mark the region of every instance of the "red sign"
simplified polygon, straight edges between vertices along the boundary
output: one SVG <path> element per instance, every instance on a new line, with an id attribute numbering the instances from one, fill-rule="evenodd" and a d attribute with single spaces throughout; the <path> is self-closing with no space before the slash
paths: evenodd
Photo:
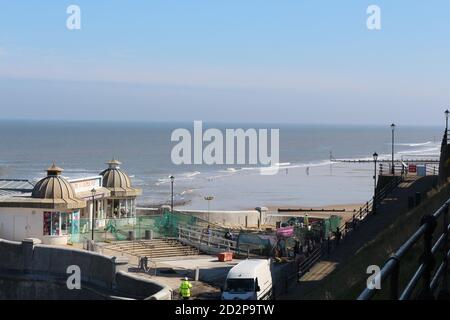
<path id="1" fill-rule="evenodd" d="M 417 166 L 413 164 L 410 164 L 408 167 L 408 172 L 411 173 L 416 173 L 417 171 Z"/>

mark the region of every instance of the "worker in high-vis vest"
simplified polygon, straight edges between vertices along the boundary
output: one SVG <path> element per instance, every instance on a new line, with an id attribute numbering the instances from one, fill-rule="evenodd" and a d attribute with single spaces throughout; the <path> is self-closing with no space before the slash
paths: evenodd
<path id="1" fill-rule="evenodd" d="M 192 284 L 189 282 L 187 277 L 185 277 L 182 281 L 182 282 L 179 289 L 180 289 L 180 294 L 184 300 L 188 300 L 190 298 L 191 294 L 191 292 Z"/>

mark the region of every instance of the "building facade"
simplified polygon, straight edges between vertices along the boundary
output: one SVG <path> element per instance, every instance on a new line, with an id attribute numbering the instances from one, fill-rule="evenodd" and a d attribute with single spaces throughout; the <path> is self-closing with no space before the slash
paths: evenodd
<path id="1" fill-rule="evenodd" d="M 34 184 L 24 182 L 15 188 L 3 188 L 0 182 L 0 238 L 18 241 L 31 237 L 38 238 L 45 244 L 66 244 L 70 241 L 79 241 L 91 232 L 94 221 L 94 231 L 100 231 L 104 229 L 109 219 L 128 218 L 127 222 L 132 224 L 136 213 L 136 197 L 141 194 L 141 190 L 132 187 L 130 178 L 119 168 L 120 162 L 113 160 L 108 162 L 109 167 L 99 175 L 75 179 L 65 179 L 61 174 L 64 170 L 53 164 L 47 171 L 47 176 Z M 4 184 L 10 186 L 12 181 L 19 180 L 3 180 Z"/>

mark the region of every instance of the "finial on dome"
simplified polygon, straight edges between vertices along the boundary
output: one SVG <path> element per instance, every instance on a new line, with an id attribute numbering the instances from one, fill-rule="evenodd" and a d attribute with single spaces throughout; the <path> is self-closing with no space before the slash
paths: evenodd
<path id="1" fill-rule="evenodd" d="M 50 176 L 56 176 L 60 175 L 63 170 L 63 169 L 55 165 L 54 161 L 51 166 L 47 169 L 47 175 Z"/>
<path id="2" fill-rule="evenodd" d="M 119 169 L 119 167 L 122 163 L 121 162 L 117 160 L 113 157 L 112 160 L 108 161 L 109 162 L 105 163 L 109 165 L 109 168 L 114 169 Z"/>

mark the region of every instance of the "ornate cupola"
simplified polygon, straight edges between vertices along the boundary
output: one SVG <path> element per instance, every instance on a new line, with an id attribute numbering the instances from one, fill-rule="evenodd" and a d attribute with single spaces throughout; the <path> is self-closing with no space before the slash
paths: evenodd
<path id="1" fill-rule="evenodd" d="M 108 188 L 131 188 L 131 181 L 128 175 L 120 169 L 121 162 L 115 159 L 110 160 L 112 161 L 107 162 L 108 166 L 108 169 L 106 169 L 99 174 L 103 176 L 103 187 Z"/>
<path id="2" fill-rule="evenodd" d="M 122 170 L 120 168 L 121 162 L 114 158 L 107 162 L 108 168 L 101 172 L 100 174 L 103 178 L 102 186 L 110 190 L 112 196 L 135 196 L 141 194 L 141 190 L 132 187 L 131 180 L 129 176 Z"/>
<path id="3" fill-rule="evenodd" d="M 75 200 L 76 198 L 74 190 L 72 186 L 66 179 L 61 176 L 63 169 L 57 166 L 53 163 L 47 170 L 47 176 L 36 183 L 32 191 L 32 198 L 49 199 Z"/>

